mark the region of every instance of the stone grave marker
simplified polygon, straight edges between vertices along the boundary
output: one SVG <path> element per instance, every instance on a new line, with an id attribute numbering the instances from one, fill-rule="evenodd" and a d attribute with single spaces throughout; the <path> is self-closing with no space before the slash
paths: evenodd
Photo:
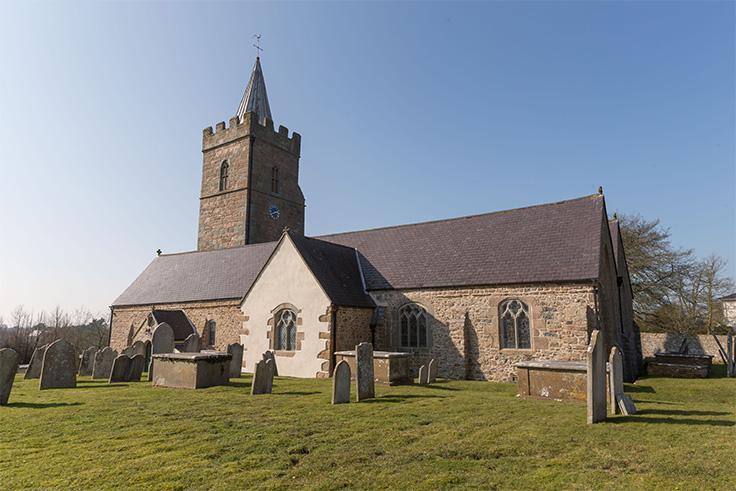
<path id="1" fill-rule="evenodd" d="M 7 405 L 19 363 L 19 355 L 15 350 L 8 348 L 0 349 L 0 405 Z"/>
<path id="2" fill-rule="evenodd" d="M 271 360 L 273 364 L 274 370 L 274 376 L 279 376 L 278 371 L 278 367 L 277 365 L 275 356 L 273 352 L 269 350 L 263 353 L 262 358 L 264 361 L 269 360 Z"/>
<path id="3" fill-rule="evenodd" d="M 121 355 L 130 356 L 132 356 L 134 351 L 134 347 L 131 345 L 129 346 L 128 346 L 122 351 Z"/>
<path id="4" fill-rule="evenodd" d="M 200 336 L 196 333 L 192 333 L 186 338 L 184 343 L 183 352 L 200 352 Z"/>
<path id="5" fill-rule="evenodd" d="M 95 379 L 109 379 L 109 378 L 113 363 L 118 354 L 117 352 L 108 346 L 97 352 L 94 359 L 92 378 Z"/>
<path id="6" fill-rule="evenodd" d="M 375 397 L 375 387 L 373 359 L 373 348 L 371 343 L 363 342 L 356 346 L 356 387 L 357 391 L 356 398 L 358 402 Z"/>
<path id="7" fill-rule="evenodd" d="M 621 353 L 615 345 L 611 349 L 609 357 L 609 379 L 608 383 L 609 391 L 609 408 L 611 414 L 619 414 L 620 412 L 618 401 L 624 396 L 623 373 L 623 359 Z"/>
<path id="8" fill-rule="evenodd" d="M 432 383 L 436 382 L 437 376 L 437 364 L 435 359 L 431 359 L 428 365 L 428 383 Z"/>
<path id="9" fill-rule="evenodd" d="M 428 371 L 427 366 L 423 365 L 419 367 L 418 381 L 419 385 L 427 385 L 428 383 Z"/>
<path id="10" fill-rule="evenodd" d="M 624 393 L 618 401 L 619 410 L 623 415 L 627 416 L 632 415 L 636 413 L 636 408 L 634 403 L 632 399 L 628 395 Z"/>
<path id="11" fill-rule="evenodd" d="M 124 382 L 128 381 L 130 371 L 131 357 L 124 353 L 116 357 L 112 366 L 108 381 L 109 383 L 120 382 Z"/>
<path id="12" fill-rule="evenodd" d="M 76 388 L 77 360 L 76 349 L 68 342 L 62 339 L 59 339 L 48 346 L 45 351 L 43 359 L 39 388 L 42 390 L 52 388 Z"/>
<path id="13" fill-rule="evenodd" d="M 333 374 L 332 399 L 332 404 L 350 403 L 350 394 L 351 378 L 350 367 L 346 360 L 341 360 L 335 367 Z"/>
<path id="14" fill-rule="evenodd" d="M 94 359 L 97 352 L 97 347 L 89 347 L 82 352 L 81 361 L 79 371 L 79 376 L 88 376 L 92 375 L 92 371 L 94 363 Z"/>
<path id="15" fill-rule="evenodd" d="M 141 355 L 145 357 L 146 351 L 146 347 L 144 342 L 140 340 L 136 340 L 132 345 L 132 355 L 129 356 Z"/>
<path id="16" fill-rule="evenodd" d="M 586 396 L 587 404 L 587 420 L 588 424 L 593 424 L 605 420 L 607 415 L 606 376 L 606 358 L 604 348 L 604 340 L 599 330 L 593 330 L 587 350 L 587 392 Z"/>
<path id="17" fill-rule="evenodd" d="M 45 351 L 48 345 L 43 345 L 36 348 L 33 353 L 26 372 L 23 379 L 35 379 L 40 378 L 41 372 L 41 368 Z"/>
<path id="18" fill-rule="evenodd" d="M 141 377 L 143 372 L 145 368 L 145 356 L 142 354 L 135 354 L 131 359 L 129 372 L 126 380 L 133 382 L 140 382 Z"/>
<path id="19" fill-rule="evenodd" d="M 269 385 L 267 380 L 268 376 L 269 367 L 266 366 L 267 361 L 262 360 L 255 363 L 253 378 L 251 388 L 251 395 L 256 395 L 269 393 L 267 390 Z"/>
<path id="20" fill-rule="evenodd" d="M 275 363 L 270 359 L 265 361 L 266 386 L 267 393 L 272 393 L 273 384 L 275 373 Z"/>
<path id="21" fill-rule="evenodd" d="M 233 356 L 230 363 L 230 378 L 237 378 L 241 376 L 242 369 L 243 351 L 243 345 L 237 343 L 227 345 L 227 352 Z"/>
<path id="22" fill-rule="evenodd" d="M 169 353 L 174 353 L 174 344 L 175 339 L 173 330 L 169 324 L 165 323 L 162 323 L 157 325 L 153 333 L 152 338 L 151 350 L 152 354 Z M 154 361 L 152 357 L 149 367 L 148 372 L 149 381 L 153 380 Z"/>

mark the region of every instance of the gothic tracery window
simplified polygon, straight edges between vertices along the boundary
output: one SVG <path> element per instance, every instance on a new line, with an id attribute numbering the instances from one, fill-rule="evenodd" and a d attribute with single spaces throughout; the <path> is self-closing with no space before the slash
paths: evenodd
<path id="1" fill-rule="evenodd" d="M 275 328 L 274 349 L 279 350 L 286 350 L 291 351 L 296 350 L 296 313 L 289 308 L 278 311 L 275 317 Z"/>
<path id="2" fill-rule="evenodd" d="M 531 349 L 531 334 L 529 313 L 528 306 L 519 300 L 511 299 L 501 303 L 499 307 L 499 318 L 500 328 L 501 348 L 526 349 Z"/>
<path id="3" fill-rule="evenodd" d="M 416 348 L 427 347 L 428 343 L 427 318 L 427 313 L 425 309 L 419 305 L 415 304 L 409 304 L 402 307 L 399 312 L 400 328 L 400 343 L 401 347 L 410 348 Z"/>
<path id="4" fill-rule="evenodd" d="M 228 182 L 229 165 L 227 160 L 222 162 L 220 169 L 219 186 L 219 191 L 226 191 Z"/>

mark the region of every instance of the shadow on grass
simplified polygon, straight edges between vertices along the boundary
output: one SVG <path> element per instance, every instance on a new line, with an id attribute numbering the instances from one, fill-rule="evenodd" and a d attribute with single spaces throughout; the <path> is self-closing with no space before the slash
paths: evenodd
<path id="1" fill-rule="evenodd" d="M 736 426 L 735 422 L 726 420 L 704 419 L 674 418 L 641 417 L 639 415 L 642 411 L 636 415 L 621 417 L 607 420 L 606 422 L 617 424 L 640 423 L 659 424 L 685 425 L 690 426 Z"/>
<path id="2" fill-rule="evenodd" d="M 625 388 L 625 392 L 640 393 L 656 393 L 654 388 L 650 386 L 642 385 L 626 384 Z"/>
<path id="3" fill-rule="evenodd" d="M 42 409 L 47 408 L 57 407 L 76 406 L 83 405 L 79 402 L 64 403 L 58 402 L 42 403 L 20 402 L 13 402 L 6 405 L 6 407 Z"/>
<path id="4" fill-rule="evenodd" d="M 272 395 L 310 395 L 321 394 L 321 392 L 319 391 L 292 391 L 278 392 L 275 387 Z"/>
<path id="5" fill-rule="evenodd" d="M 80 387 L 79 384 L 75 388 L 75 390 L 86 390 L 99 389 L 111 387 L 127 387 L 131 384 L 127 383 L 108 383 L 103 380 L 98 383 L 93 384 L 89 384 L 83 387 Z"/>
<path id="6" fill-rule="evenodd" d="M 729 415 L 733 413 L 721 411 L 709 411 L 687 410 L 665 409 L 644 409 L 637 411 L 637 415 L 646 414 L 676 415 L 687 416 L 718 416 Z"/>
<path id="7" fill-rule="evenodd" d="M 450 387 L 439 385 L 437 385 L 434 383 L 431 384 L 427 385 L 421 385 L 415 384 L 416 386 L 428 389 L 438 390 L 451 391 L 458 391 L 462 389 Z"/>
<path id="8" fill-rule="evenodd" d="M 421 399 L 442 398 L 446 398 L 446 396 L 432 395 L 404 394 L 406 395 L 390 395 L 382 396 L 371 399 L 364 400 L 360 402 L 373 403 L 398 403 L 413 399 Z"/>

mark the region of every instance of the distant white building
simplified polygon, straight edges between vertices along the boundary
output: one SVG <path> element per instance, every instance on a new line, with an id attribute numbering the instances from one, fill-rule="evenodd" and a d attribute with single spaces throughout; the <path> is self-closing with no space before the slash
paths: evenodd
<path id="1" fill-rule="evenodd" d="M 736 293 L 733 293 L 720 299 L 722 303 L 723 307 L 723 313 L 727 324 L 732 327 L 736 327 Z"/>

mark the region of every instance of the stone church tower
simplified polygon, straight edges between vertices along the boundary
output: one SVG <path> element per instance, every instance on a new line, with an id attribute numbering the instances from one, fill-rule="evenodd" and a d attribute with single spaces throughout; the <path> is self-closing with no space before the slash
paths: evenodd
<path id="1" fill-rule="evenodd" d="M 224 122 L 217 124 L 214 133 L 211 126 L 203 131 L 203 161 L 198 240 L 198 250 L 203 251 L 278 240 L 285 226 L 302 236 L 304 232 L 304 198 L 298 182 L 301 135 L 295 132 L 289 138 L 288 129 L 282 125 L 275 131 L 268 101 L 260 59 L 256 58 L 252 73 L 235 117 L 231 118 L 227 127 Z"/>

